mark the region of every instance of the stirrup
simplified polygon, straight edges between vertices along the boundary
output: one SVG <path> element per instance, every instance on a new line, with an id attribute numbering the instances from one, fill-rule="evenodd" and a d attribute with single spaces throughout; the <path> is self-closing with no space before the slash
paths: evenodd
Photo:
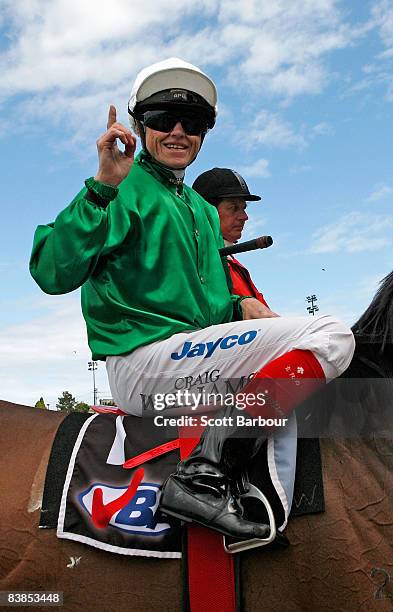
<path id="1" fill-rule="evenodd" d="M 249 483 L 248 483 L 247 488 L 248 488 L 247 492 L 241 494 L 238 498 L 241 504 L 241 500 L 247 498 L 255 498 L 262 502 L 267 512 L 269 521 L 270 535 L 266 538 L 261 539 L 257 538 L 252 538 L 248 540 L 243 540 L 227 545 L 226 536 L 223 536 L 224 549 L 228 553 L 232 554 L 258 547 L 265 546 L 273 542 L 276 537 L 276 524 L 273 512 L 270 503 L 264 494 L 255 486 Z"/>

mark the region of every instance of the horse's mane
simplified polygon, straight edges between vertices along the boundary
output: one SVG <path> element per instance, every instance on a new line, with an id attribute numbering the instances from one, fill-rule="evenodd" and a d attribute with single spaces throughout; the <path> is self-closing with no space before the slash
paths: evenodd
<path id="1" fill-rule="evenodd" d="M 381 351 L 383 351 L 386 344 L 393 344 L 393 271 L 380 281 L 380 286 L 372 301 L 366 310 L 352 327 L 352 331 L 357 339 L 364 337 L 369 343 L 381 343 Z"/>

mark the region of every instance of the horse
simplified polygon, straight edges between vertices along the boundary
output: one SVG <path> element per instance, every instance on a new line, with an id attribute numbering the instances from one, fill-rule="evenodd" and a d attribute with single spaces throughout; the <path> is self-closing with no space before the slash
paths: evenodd
<path id="1" fill-rule="evenodd" d="M 353 361 L 340 380 L 333 381 L 320 392 L 319 402 L 309 399 L 298 413 L 313 418 L 312 402 L 321 414 L 325 434 L 321 440 L 326 512 L 290 519 L 286 532 L 291 546 L 282 550 L 259 548 L 242 553 L 241 574 L 244 610 L 276 612 L 389 611 L 393 610 L 393 586 L 391 579 L 393 568 L 393 433 L 389 428 L 393 363 L 393 271 L 383 281 L 371 304 L 352 328 L 356 339 L 356 347 Z M 109 611 L 124 608 L 137 612 L 163 611 L 176 612 L 181 610 L 181 561 L 177 559 L 157 559 L 116 555 L 67 540 L 58 540 L 53 530 L 38 529 L 45 472 L 54 435 L 65 414 L 0 401 L 0 440 L 3 458 L 1 476 L 2 503 L 0 527 L 0 591 L 61 591 L 64 595 L 64 611 L 73 611 L 77 609 Z M 352 380 L 363 383 L 352 388 L 344 385 Z M 375 390 L 372 383 L 376 381 L 384 384 Z M 215 608 L 221 611 L 219 602 L 215 602 Z M 353 430 L 355 416 L 359 421 Z"/>

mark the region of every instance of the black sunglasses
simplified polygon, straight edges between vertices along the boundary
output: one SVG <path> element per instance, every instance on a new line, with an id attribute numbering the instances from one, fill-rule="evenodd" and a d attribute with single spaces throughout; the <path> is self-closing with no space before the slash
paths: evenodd
<path id="1" fill-rule="evenodd" d="M 183 111 L 178 113 L 165 110 L 153 110 L 147 111 L 137 117 L 145 126 L 158 131 L 167 133 L 171 132 L 177 123 L 180 122 L 184 130 L 187 135 L 199 135 L 206 132 L 208 129 L 208 121 L 202 116 L 192 114 L 188 114 Z"/>

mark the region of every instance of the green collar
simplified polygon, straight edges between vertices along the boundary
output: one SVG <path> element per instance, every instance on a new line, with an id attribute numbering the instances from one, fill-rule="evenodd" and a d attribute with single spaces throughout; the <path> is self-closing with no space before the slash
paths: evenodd
<path id="1" fill-rule="evenodd" d="M 135 162 L 143 167 L 151 174 L 161 182 L 166 183 L 172 185 L 176 187 L 177 191 L 181 193 L 183 190 L 183 178 L 179 179 L 175 177 L 173 173 L 169 169 L 164 167 L 153 159 L 150 154 L 143 150 L 142 149 L 135 159 Z"/>

